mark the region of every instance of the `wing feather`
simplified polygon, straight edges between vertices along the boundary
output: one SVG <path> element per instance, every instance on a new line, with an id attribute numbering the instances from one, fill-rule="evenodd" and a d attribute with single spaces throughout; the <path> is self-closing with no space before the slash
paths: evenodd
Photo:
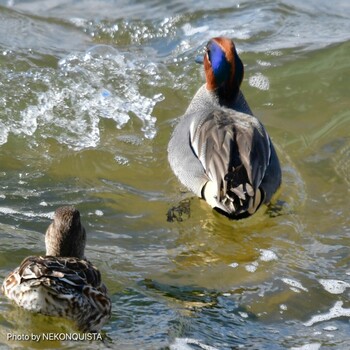
<path id="1" fill-rule="evenodd" d="M 247 211 L 255 211 L 263 199 L 260 192 L 259 187 L 263 179 L 270 160 L 270 140 L 262 124 L 253 116 L 227 109 L 218 109 L 210 113 L 196 126 L 192 125 L 190 131 L 193 151 L 201 163 L 208 178 L 215 184 L 217 191 L 216 195 L 217 207 L 231 214 L 237 215 Z"/>
<path id="2" fill-rule="evenodd" d="M 32 256 L 26 258 L 21 264 L 18 270 L 18 274 L 22 282 L 35 279 L 47 279 L 48 282 L 50 279 L 53 284 L 55 279 L 60 283 L 64 282 L 72 287 L 80 289 L 87 285 L 97 288 L 101 285 L 101 277 L 100 273 L 89 261 L 76 258 L 68 257 L 39 256 L 39 257 Z"/>

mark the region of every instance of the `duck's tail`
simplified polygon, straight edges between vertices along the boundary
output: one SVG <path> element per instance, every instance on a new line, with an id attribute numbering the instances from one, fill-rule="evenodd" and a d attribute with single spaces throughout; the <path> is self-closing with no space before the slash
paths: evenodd
<path id="1" fill-rule="evenodd" d="M 209 180 L 203 189 L 203 198 L 215 209 L 231 218 L 240 219 L 254 214 L 264 201 L 265 196 L 263 191 L 259 188 L 254 188 L 247 180 L 246 170 L 242 164 L 232 171 L 226 174 L 223 183 L 219 184 L 215 184 L 214 182 Z"/>

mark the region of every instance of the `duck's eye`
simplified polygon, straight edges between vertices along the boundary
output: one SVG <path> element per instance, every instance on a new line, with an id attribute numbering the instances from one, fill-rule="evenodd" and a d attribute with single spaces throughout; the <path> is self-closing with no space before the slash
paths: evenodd
<path id="1" fill-rule="evenodd" d="M 210 50 L 207 46 L 205 49 L 205 51 L 209 61 L 211 61 L 210 58 Z"/>

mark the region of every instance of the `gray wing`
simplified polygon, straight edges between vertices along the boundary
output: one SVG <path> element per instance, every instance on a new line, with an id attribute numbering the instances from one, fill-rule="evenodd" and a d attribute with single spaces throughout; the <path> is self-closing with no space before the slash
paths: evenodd
<path id="1" fill-rule="evenodd" d="M 228 109 L 217 109 L 212 112 L 197 125 L 192 124 L 190 132 L 192 149 L 200 161 L 208 177 L 216 186 L 218 208 L 230 215 L 239 215 L 245 212 L 252 214 L 263 200 L 263 195 L 259 189 L 270 161 L 270 140 L 263 126 L 255 117 Z"/>

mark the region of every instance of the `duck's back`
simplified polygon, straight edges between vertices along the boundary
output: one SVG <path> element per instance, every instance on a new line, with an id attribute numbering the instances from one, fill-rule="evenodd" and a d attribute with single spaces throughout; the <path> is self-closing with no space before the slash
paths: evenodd
<path id="1" fill-rule="evenodd" d="M 168 158 L 170 166 L 175 174 L 186 187 L 200 197 L 203 196 L 201 192 L 204 185 L 208 180 L 208 178 L 204 171 L 203 166 L 197 157 L 195 157 L 190 142 L 190 132 L 202 124 L 213 111 L 221 108 L 218 100 L 215 95 L 207 90 L 204 84 L 197 92 L 193 98 L 185 113 L 180 119 L 174 130 L 168 145 Z M 241 112 L 252 114 L 248 104 L 245 100 L 241 91 L 236 104 L 230 106 L 234 109 Z"/>
<path id="2" fill-rule="evenodd" d="M 76 322 L 79 329 L 83 331 L 97 331 L 110 316 L 111 303 L 108 297 L 106 288 L 101 281 L 101 277 L 99 271 L 88 261 L 75 258 L 54 257 L 50 256 L 38 257 L 33 256 L 25 259 L 19 267 L 10 274 L 4 282 L 2 287 L 3 293 L 18 305 L 28 310 L 52 316 L 62 316 L 70 319 Z"/>
<path id="3" fill-rule="evenodd" d="M 278 187 L 280 183 L 280 171 L 277 157 L 269 137 L 262 124 L 253 115 L 241 92 L 236 101 L 230 108 L 222 106 L 208 90 L 203 86 L 196 94 L 186 112 L 177 125 L 168 146 L 169 162 L 174 172 L 183 184 L 198 196 L 204 198 L 213 207 L 230 216 L 241 217 L 253 214 L 261 203 L 271 199 L 271 195 Z M 265 178 L 266 174 L 273 173 L 274 176 Z M 268 188 L 267 192 L 262 187 L 265 183 Z"/>
<path id="4" fill-rule="evenodd" d="M 220 108 L 213 110 L 201 123 L 191 129 L 191 143 L 193 151 L 200 161 L 209 180 L 202 192 L 202 196 L 214 207 L 226 213 L 237 217 L 241 215 L 254 213 L 262 201 L 262 194 L 259 188 L 269 162 L 270 154 L 270 144 L 269 139 L 263 127 L 256 118 L 233 110 Z"/>

